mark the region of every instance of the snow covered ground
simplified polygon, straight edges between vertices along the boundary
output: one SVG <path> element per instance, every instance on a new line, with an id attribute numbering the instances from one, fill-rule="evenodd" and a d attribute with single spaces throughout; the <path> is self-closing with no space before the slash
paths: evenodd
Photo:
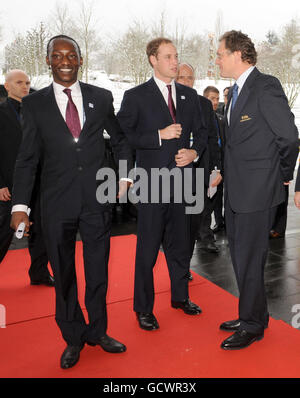
<path id="1" fill-rule="evenodd" d="M 114 81 L 110 80 L 109 76 L 105 72 L 99 71 L 100 72 L 93 71 L 95 72 L 90 72 L 89 79 L 89 83 L 97 86 L 105 88 L 112 91 L 114 99 L 114 104 L 116 112 L 119 110 L 121 102 L 123 97 L 124 91 L 134 86 L 134 83 L 129 83 Z M 223 101 L 223 89 L 231 84 L 230 82 L 225 80 L 221 80 L 217 81 L 208 79 L 198 80 L 195 83 L 195 88 L 199 94 L 203 93 L 204 88 L 210 85 L 218 88 L 220 92 L 220 101 Z M 44 75 L 42 76 L 34 77 L 32 80 L 32 87 L 39 89 L 43 88 L 51 83 L 52 79 L 49 75 Z M 292 111 L 295 114 L 296 124 L 300 133 L 300 94 L 297 99 L 296 103 Z M 0 81 L 3 85 L 3 76 L 1 76 Z"/>

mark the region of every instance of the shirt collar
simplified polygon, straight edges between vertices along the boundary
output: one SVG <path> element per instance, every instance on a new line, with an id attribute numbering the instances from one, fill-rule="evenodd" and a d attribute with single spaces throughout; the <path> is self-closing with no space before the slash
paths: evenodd
<path id="1" fill-rule="evenodd" d="M 69 87 L 68 87 L 71 91 L 72 89 L 72 95 L 81 94 L 81 90 L 80 85 L 78 79 L 74 84 Z M 66 87 L 53 81 L 53 85 L 54 93 L 57 94 L 61 94 Z"/>
<path id="2" fill-rule="evenodd" d="M 251 65 L 246 71 L 242 73 L 236 81 L 236 83 L 239 89 L 239 93 L 242 88 L 248 77 L 255 67 L 255 66 Z"/>
<path id="3" fill-rule="evenodd" d="M 175 88 L 175 82 L 174 78 L 169 84 L 168 82 L 168 84 L 161 80 L 154 75 L 153 76 L 155 82 L 158 86 L 161 91 L 165 89 L 167 85 L 171 84 L 170 85 L 172 86 L 172 89 Z"/>

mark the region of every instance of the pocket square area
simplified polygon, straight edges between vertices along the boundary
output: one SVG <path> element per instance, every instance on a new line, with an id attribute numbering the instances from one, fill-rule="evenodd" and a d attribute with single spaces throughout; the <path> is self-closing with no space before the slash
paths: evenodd
<path id="1" fill-rule="evenodd" d="M 252 118 L 247 115 L 243 115 L 242 117 L 241 115 L 241 119 L 240 122 L 243 122 L 251 120 Z"/>

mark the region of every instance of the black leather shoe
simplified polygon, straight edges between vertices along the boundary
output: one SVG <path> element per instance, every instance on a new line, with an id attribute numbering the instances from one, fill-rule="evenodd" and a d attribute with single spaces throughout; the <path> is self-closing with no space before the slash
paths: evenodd
<path id="1" fill-rule="evenodd" d="M 171 306 L 174 308 L 178 309 L 178 308 L 183 310 L 186 314 L 191 315 L 197 315 L 201 313 L 202 312 L 201 308 L 197 305 L 193 303 L 188 299 L 182 302 L 171 301 Z"/>
<path id="2" fill-rule="evenodd" d="M 235 331 L 239 330 L 240 324 L 240 320 L 239 319 L 235 320 L 227 321 L 221 324 L 220 327 L 221 330 L 231 331 Z"/>
<path id="3" fill-rule="evenodd" d="M 44 279 L 38 280 L 31 280 L 31 285 L 44 285 L 52 287 L 54 287 L 55 283 L 55 282 L 54 278 L 50 275 Z"/>
<path id="4" fill-rule="evenodd" d="M 213 253 L 218 253 L 219 251 L 218 245 L 217 247 L 214 242 L 207 242 L 209 243 L 205 243 L 201 246 L 201 250 L 202 249 L 208 252 Z"/>
<path id="5" fill-rule="evenodd" d="M 159 325 L 153 313 L 148 313 L 138 312 L 136 313 L 139 324 L 139 325 L 142 329 L 150 331 L 153 330 L 159 329 Z"/>
<path id="6" fill-rule="evenodd" d="M 232 335 L 226 339 L 222 342 L 221 347 L 225 350 L 236 350 L 241 349 L 247 347 L 253 343 L 253 342 L 261 340 L 264 336 L 264 332 L 263 332 L 259 334 L 255 334 L 248 332 L 245 330 L 239 330 L 241 331 L 237 331 Z"/>
<path id="7" fill-rule="evenodd" d="M 78 346 L 74 346 L 68 345 L 64 351 L 61 357 L 61 362 L 60 362 L 62 370 L 63 369 L 67 369 L 73 367 L 78 361 L 80 357 L 80 351 L 83 349 L 84 345 Z"/>
<path id="8" fill-rule="evenodd" d="M 227 321 L 221 324 L 220 327 L 221 330 L 230 331 L 235 331 L 239 330 L 241 324 L 239 319 L 235 320 Z M 268 327 L 268 325 L 264 326 L 264 329 L 267 329 Z"/>
<path id="9" fill-rule="evenodd" d="M 123 344 L 112 338 L 107 335 L 105 335 L 100 338 L 94 342 L 88 341 L 87 342 L 88 345 L 93 346 L 100 345 L 103 350 L 110 353 L 121 353 L 126 351 L 126 346 Z"/>

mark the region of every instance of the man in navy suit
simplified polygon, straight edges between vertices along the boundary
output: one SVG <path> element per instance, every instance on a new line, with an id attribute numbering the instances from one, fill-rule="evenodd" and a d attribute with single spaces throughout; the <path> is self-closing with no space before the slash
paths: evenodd
<path id="1" fill-rule="evenodd" d="M 225 210 L 226 228 L 232 261 L 240 293 L 239 302 L 239 319 L 222 323 L 220 328 L 235 333 L 224 341 L 220 347 L 227 350 L 241 349 L 264 337 L 264 329 L 268 327 L 269 316 L 264 281 L 264 268 L 268 252 L 270 228 L 277 206 L 285 200 L 285 184 L 292 180 L 298 152 L 298 132 L 286 97 L 279 81 L 275 77 L 263 74 L 255 67 L 257 55 L 254 45 L 248 36 L 238 31 L 229 31 L 221 37 L 216 60 L 222 77 L 235 79 L 235 83 L 229 93 L 225 116 L 225 154 L 224 165 L 225 187 Z"/>
<path id="2" fill-rule="evenodd" d="M 137 167 L 146 170 L 150 182 L 149 187 L 153 188 L 152 170 L 164 168 L 177 171 L 192 167 L 194 160 L 201 157 L 207 145 L 207 133 L 202 124 L 197 92 L 191 88 L 175 83 L 178 66 L 178 57 L 176 48 L 169 39 L 159 38 L 148 43 L 146 52 L 154 73 L 153 77 L 145 83 L 125 92 L 120 110 L 117 116 L 123 130 L 132 146 L 136 151 L 136 161 Z M 200 313 L 201 309 L 189 300 L 188 287 L 189 265 L 189 223 L 184 202 L 178 203 L 174 200 L 176 187 L 171 184 L 169 202 L 163 201 L 161 197 L 158 203 L 138 203 L 137 243 L 135 273 L 134 308 L 141 328 L 147 330 L 154 330 L 159 328 L 157 320 L 153 313 L 154 299 L 153 270 L 162 241 L 171 281 L 171 307 L 180 308 L 187 314 L 195 315 Z M 192 148 L 190 146 L 190 135 L 192 131 L 194 136 Z"/>
<path id="3" fill-rule="evenodd" d="M 108 166 L 108 160 L 105 155 L 104 129 L 109 133 L 116 160 L 125 160 L 131 168 L 131 151 L 115 117 L 111 92 L 101 88 L 79 82 L 77 77 L 79 68 L 83 61 L 78 43 L 69 37 L 62 35 L 50 39 L 47 49 L 47 62 L 53 74 L 53 84 L 23 99 L 23 138 L 16 164 L 13 192 L 12 227 L 15 231 L 20 223 L 25 222 L 27 234 L 30 226 L 26 212 L 36 174 L 38 162 L 41 161 L 41 204 L 43 229 L 49 257 L 55 280 L 56 304 L 56 320 L 67 346 L 61 358 L 61 367 L 65 369 L 75 365 L 85 344 L 99 345 L 107 352 L 125 352 L 126 346 L 106 335 L 107 325 L 106 294 L 108 281 L 107 270 L 109 253 L 111 218 L 111 203 L 99 203 L 96 198 L 98 170 Z M 87 325 L 77 297 L 77 284 L 75 268 L 75 252 L 76 236 L 78 229 L 82 239 L 86 285 L 85 302 L 89 320 Z M 127 181 L 121 181 L 119 195 L 127 189 Z"/>

